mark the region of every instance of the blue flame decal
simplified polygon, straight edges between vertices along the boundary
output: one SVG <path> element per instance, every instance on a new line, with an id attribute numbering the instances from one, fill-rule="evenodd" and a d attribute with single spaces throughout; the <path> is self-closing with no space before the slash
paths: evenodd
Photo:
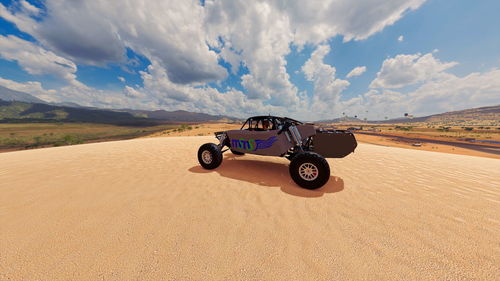
<path id="1" fill-rule="evenodd" d="M 270 147 L 277 141 L 277 137 L 276 136 L 272 136 L 266 140 L 255 140 L 256 144 L 254 151 L 258 149 L 265 149 Z"/>

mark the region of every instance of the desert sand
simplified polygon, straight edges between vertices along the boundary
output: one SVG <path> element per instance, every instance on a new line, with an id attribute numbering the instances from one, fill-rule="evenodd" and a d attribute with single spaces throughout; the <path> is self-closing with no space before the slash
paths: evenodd
<path id="1" fill-rule="evenodd" d="M 196 153 L 200 144 L 216 140 L 212 137 L 171 137 L 167 138 L 149 138 L 4 153 L 0 154 L 0 280 L 495 280 L 500 275 L 500 160 L 495 159 L 380 146 L 361 143 L 355 153 L 343 159 L 329 159 L 332 174 L 327 186 L 315 191 L 304 190 L 295 185 L 288 174 L 288 159 L 225 154 L 223 164 L 214 171 L 203 170 L 197 162 Z"/>

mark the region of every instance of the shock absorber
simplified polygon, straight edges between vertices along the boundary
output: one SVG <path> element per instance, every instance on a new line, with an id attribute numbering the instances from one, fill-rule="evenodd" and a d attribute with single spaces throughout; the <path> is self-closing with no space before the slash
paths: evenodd
<path id="1" fill-rule="evenodd" d="M 289 131 L 293 140 L 294 141 L 296 146 L 302 147 L 302 138 L 299 131 L 298 130 L 295 125 L 293 125 L 289 127 Z"/>

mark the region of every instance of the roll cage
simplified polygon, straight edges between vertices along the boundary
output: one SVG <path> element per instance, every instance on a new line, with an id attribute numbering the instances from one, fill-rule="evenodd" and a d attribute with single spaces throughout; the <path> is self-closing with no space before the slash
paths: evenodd
<path id="1" fill-rule="evenodd" d="M 239 130 L 260 131 L 264 130 L 262 127 L 263 122 L 268 121 L 270 125 L 268 130 L 278 130 L 282 128 L 285 124 L 296 125 L 301 125 L 302 122 L 286 117 L 268 116 L 255 116 L 247 119 Z"/>

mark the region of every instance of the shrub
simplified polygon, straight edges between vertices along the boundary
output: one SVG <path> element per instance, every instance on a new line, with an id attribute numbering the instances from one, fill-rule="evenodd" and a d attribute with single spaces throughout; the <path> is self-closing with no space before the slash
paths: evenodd
<path id="1" fill-rule="evenodd" d="M 74 135 L 66 135 L 61 138 L 61 139 L 54 142 L 54 146 L 70 145 L 79 144 L 83 143 L 83 139 L 82 141 L 78 136 Z"/>
<path id="2" fill-rule="evenodd" d="M 404 127 L 402 126 L 397 126 L 396 125 L 395 130 L 399 130 L 408 131 L 412 130 L 413 127 L 411 126 Z"/>

